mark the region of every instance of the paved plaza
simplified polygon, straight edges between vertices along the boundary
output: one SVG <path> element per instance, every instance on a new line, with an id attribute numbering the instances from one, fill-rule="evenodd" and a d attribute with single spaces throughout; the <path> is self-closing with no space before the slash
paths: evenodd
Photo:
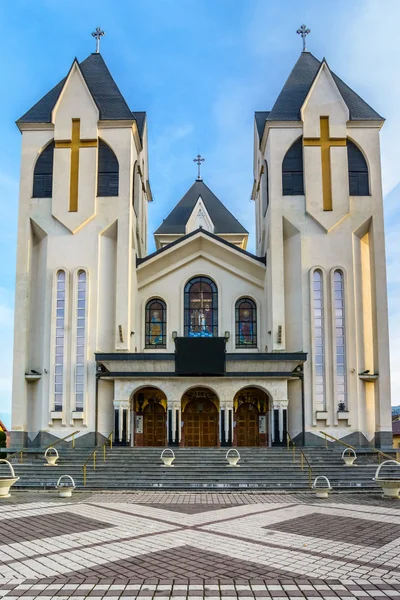
<path id="1" fill-rule="evenodd" d="M 287 598 L 362 599 L 400 596 L 400 502 L 381 499 L 380 494 L 334 494 L 327 500 L 318 500 L 311 494 L 212 493 L 160 492 L 127 493 L 75 493 L 71 500 L 62 500 L 53 492 L 17 492 L 0 503 L 0 596 L 10 600 L 49 600 L 119 598 L 145 600 L 194 600 Z"/>

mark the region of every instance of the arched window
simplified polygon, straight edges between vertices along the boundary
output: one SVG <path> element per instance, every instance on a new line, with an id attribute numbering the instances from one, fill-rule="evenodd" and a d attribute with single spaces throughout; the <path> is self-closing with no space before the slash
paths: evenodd
<path id="1" fill-rule="evenodd" d="M 262 195 L 263 201 L 263 205 L 262 203 L 263 209 L 263 215 L 264 217 L 266 213 L 268 208 L 269 202 L 269 191 L 268 170 L 268 166 L 267 161 L 264 161 L 263 187 Z"/>
<path id="2" fill-rule="evenodd" d="M 87 275 L 84 270 L 80 270 L 77 277 L 78 281 L 76 319 L 76 363 L 75 386 L 75 401 L 76 411 L 80 412 L 84 410 L 85 382 L 85 369 L 86 363 L 85 358 L 87 319 Z"/>
<path id="3" fill-rule="evenodd" d="M 61 270 L 56 273 L 56 299 L 55 316 L 56 320 L 55 325 L 54 375 L 54 411 L 62 411 L 63 407 L 64 375 L 64 362 L 65 340 L 65 310 L 66 288 L 66 275 L 65 271 Z"/>
<path id="4" fill-rule="evenodd" d="M 184 333 L 185 337 L 218 337 L 218 294 L 216 285 L 212 280 L 206 277 L 199 276 L 192 279 L 186 284 L 184 292 Z"/>
<path id="5" fill-rule="evenodd" d="M 53 169 L 54 146 L 55 148 L 54 140 L 51 143 L 47 145 L 38 158 L 34 169 L 33 186 L 33 191 L 32 196 L 37 198 L 44 197 L 52 197 Z"/>
<path id="6" fill-rule="evenodd" d="M 302 137 L 295 141 L 287 152 L 284 158 L 282 166 L 282 191 L 283 195 L 304 195 L 303 172 L 303 156 Z"/>
<path id="7" fill-rule="evenodd" d="M 325 406 L 325 372 L 324 346 L 325 342 L 324 337 L 324 320 L 323 297 L 323 283 L 322 272 L 316 269 L 313 274 L 313 307 L 314 353 L 315 385 L 316 402 L 321 406 Z"/>
<path id="8" fill-rule="evenodd" d="M 164 301 L 159 299 L 154 299 L 147 302 L 146 306 L 145 343 L 146 348 L 166 348 L 166 305 Z"/>
<path id="9" fill-rule="evenodd" d="M 334 273 L 334 294 L 335 316 L 336 361 L 336 387 L 338 410 L 343 411 L 347 410 L 346 374 L 345 327 L 345 312 L 344 289 L 344 279 L 342 271 L 336 270 Z"/>
<path id="10" fill-rule="evenodd" d="M 236 336 L 236 348 L 257 348 L 257 311 L 255 302 L 248 298 L 243 298 L 236 301 L 235 312 Z"/>
<path id="11" fill-rule="evenodd" d="M 139 191 L 138 189 L 137 170 L 137 160 L 134 164 L 133 168 L 132 183 L 132 205 L 134 209 L 137 218 L 138 214 L 138 206 L 137 208 Z"/>
<path id="12" fill-rule="evenodd" d="M 348 166 L 349 178 L 349 194 L 352 196 L 362 196 L 369 195 L 369 184 L 368 167 L 365 159 L 359 148 L 351 141 L 347 139 Z"/>
<path id="13" fill-rule="evenodd" d="M 100 138 L 98 149 L 98 173 L 97 196 L 118 196 L 119 190 L 119 166 L 117 158 L 112 149 L 104 142 Z"/>

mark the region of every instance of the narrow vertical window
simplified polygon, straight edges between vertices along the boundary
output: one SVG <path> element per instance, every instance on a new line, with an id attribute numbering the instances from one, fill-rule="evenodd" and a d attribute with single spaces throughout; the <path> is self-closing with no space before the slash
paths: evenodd
<path id="1" fill-rule="evenodd" d="M 56 278 L 56 317 L 55 340 L 55 361 L 54 384 L 54 410 L 57 412 L 61 412 L 63 408 L 64 367 L 65 335 L 65 305 L 66 283 L 66 276 L 65 271 L 58 271 Z"/>
<path id="2" fill-rule="evenodd" d="M 323 302 L 323 287 L 322 272 L 316 269 L 313 274 L 313 313 L 314 335 L 314 357 L 315 379 L 315 386 L 316 402 L 323 407 L 325 406 L 325 378 L 324 369 L 325 365 L 324 354 L 324 325 Z"/>
<path id="3" fill-rule="evenodd" d="M 344 293 L 344 282 L 343 273 L 338 270 L 334 272 L 334 293 L 335 315 L 336 361 L 336 388 L 338 411 L 347 411 L 346 377 L 345 335 L 345 316 Z"/>
<path id="4" fill-rule="evenodd" d="M 159 299 L 147 301 L 146 310 L 146 338 L 145 342 L 146 348 L 166 348 L 166 307 L 165 302 Z"/>
<path id="5" fill-rule="evenodd" d="M 239 348 L 243 347 L 252 348 L 257 348 L 257 312 L 255 302 L 248 298 L 242 298 L 236 302 L 235 312 L 236 330 L 236 347 Z"/>
<path id="6" fill-rule="evenodd" d="M 87 292 L 87 275 L 85 271 L 81 270 L 78 274 L 77 307 L 76 332 L 76 364 L 75 387 L 75 393 L 76 397 L 75 402 L 75 408 L 77 412 L 82 412 L 84 408 L 85 380 L 85 351 L 86 329 L 86 314 Z"/>

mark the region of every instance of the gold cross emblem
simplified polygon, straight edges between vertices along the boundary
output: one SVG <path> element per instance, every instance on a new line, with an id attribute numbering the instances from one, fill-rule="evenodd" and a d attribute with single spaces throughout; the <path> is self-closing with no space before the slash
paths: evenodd
<path id="1" fill-rule="evenodd" d="M 320 138 L 304 138 L 303 143 L 304 146 L 321 146 L 322 177 L 323 197 L 323 210 L 328 211 L 333 211 L 332 195 L 331 174 L 330 149 L 331 147 L 346 146 L 347 143 L 346 138 L 330 138 L 329 131 L 329 117 L 320 117 Z"/>
<path id="2" fill-rule="evenodd" d="M 55 141 L 55 148 L 71 148 L 71 154 L 70 185 L 70 195 L 69 212 L 78 212 L 78 192 L 79 170 L 79 154 L 80 148 L 97 147 L 98 143 L 97 139 L 81 140 L 80 137 L 80 119 L 72 119 L 72 140 L 65 140 Z"/>

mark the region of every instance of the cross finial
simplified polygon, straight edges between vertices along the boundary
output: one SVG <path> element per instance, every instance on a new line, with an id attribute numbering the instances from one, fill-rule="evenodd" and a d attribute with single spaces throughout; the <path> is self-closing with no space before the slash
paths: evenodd
<path id="1" fill-rule="evenodd" d="M 201 157 L 201 156 L 199 153 L 195 159 L 193 159 L 193 162 L 197 163 L 198 167 L 198 175 L 197 180 L 201 181 L 202 180 L 201 173 L 201 165 L 204 161 L 205 163 L 205 158 Z"/>
<path id="2" fill-rule="evenodd" d="M 306 36 L 312 31 L 308 28 L 307 28 L 305 24 L 302 24 L 300 28 L 297 30 L 297 34 L 301 35 L 303 44 L 303 52 L 305 52 L 307 51 L 306 46 Z"/>
<path id="3" fill-rule="evenodd" d="M 100 40 L 105 34 L 105 32 L 99 27 L 97 27 L 95 31 L 91 33 L 92 37 L 96 38 L 96 53 L 99 53 L 100 44 Z"/>

